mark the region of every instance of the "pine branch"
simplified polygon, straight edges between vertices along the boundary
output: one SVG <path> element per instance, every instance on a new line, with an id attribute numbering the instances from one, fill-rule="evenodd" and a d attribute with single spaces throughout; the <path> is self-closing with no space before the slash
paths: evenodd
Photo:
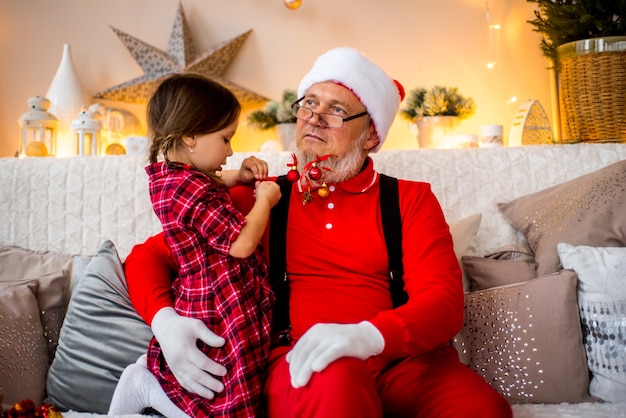
<path id="1" fill-rule="evenodd" d="M 539 9 L 534 11 L 535 19 L 527 21 L 533 26 L 533 30 L 542 35 L 540 47 L 545 56 L 557 62 L 557 48 L 563 44 L 584 39 L 611 36 L 626 36 L 626 0 L 527 0 L 527 2 L 536 4 Z"/>

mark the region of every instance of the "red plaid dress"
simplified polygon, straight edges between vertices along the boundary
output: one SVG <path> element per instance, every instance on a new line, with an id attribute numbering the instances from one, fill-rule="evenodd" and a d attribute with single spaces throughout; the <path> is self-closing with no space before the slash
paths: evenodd
<path id="1" fill-rule="evenodd" d="M 215 349 L 198 342 L 201 349 L 211 358 L 226 367 L 229 373 L 222 379 L 226 389 L 211 401 L 186 391 L 179 385 L 165 361 L 157 341 L 153 337 L 148 350 L 148 367 L 157 378 L 167 394 L 176 405 L 192 417 L 210 416 L 253 417 L 259 415 L 262 388 L 270 341 L 271 311 L 274 300 L 269 284 L 266 264 L 258 250 L 251 256 L 245 259 L 234 258 L 228 255 L 231 244 L 238 236 L 246 221 L 244 215 L 234 208 L 228 192 L 202 173 L 187 166 L 168 167 L 165 163 L 156 163 L 146 167 L 150 182 L 149 189 L 154 210 L 161 222 L 167 242 L 180 265 L 180 274 L 172 284 L 176 311 L 181 315 L 202 319 L 212 331 L 226 339 L 225 347 Z"/>

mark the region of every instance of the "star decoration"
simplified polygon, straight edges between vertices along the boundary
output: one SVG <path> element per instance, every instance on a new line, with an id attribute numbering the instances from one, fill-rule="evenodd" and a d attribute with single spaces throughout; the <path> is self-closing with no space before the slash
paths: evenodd
<path id="1" fill-rule="evenodd" d="M 144 71 L 144 75 L 125 82 L 96 93 L 93 97 L 97 99 L 103 99 L 140 104 L 146 103 L 156 81 L 166 74 L 187 72 L 202 74 L 216 81 L 230 89 L 242 103 L 266 102 L 268 99 L 241 86 L 226 80 L 222 75 L 241 47 L 251 32 L 250 30 L 236 37 L 217 45 L 197 58 L 182 6 L 179 4 L 177 15 L 172 30 L 166 52 L 152 46 L 114 27 L 112 29 Z"/>

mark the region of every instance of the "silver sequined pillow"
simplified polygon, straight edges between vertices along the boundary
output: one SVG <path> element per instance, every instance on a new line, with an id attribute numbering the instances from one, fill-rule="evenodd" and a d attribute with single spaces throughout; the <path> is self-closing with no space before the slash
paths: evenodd
<path id="1" fill-rule="evenodd" d="M 481 375 L 493 388 L 504 396 L 512 403 L 569 403 L 586 402 L 594 399 L 588 395 L 589 381 L 576 298 L 577 276 L 573 270 L 563 270 L 558 273 L 543 276 L 524 283 L 492 288 L 465 294 L 465 323 L 460 333 L 452 341 L 459 354 L 459 359 Z"/>
<path id="2" fill-rule="evenodd" d="M 46 374 L 54 353 L 65 309 L 65 302 L 69 288 L 70 270 L 63 270 L 58 272 L 47 274 L 35 279 L 12 281 L 0 281 L 0 392 L 4 392 L 4 399 L 0 405 L 0 409 L 8 410 L 17 402 L 27 398 L 39 405 L 45 396 Z"/>
<path id="3" fill-rule="evenodd" d="M 584 246 L 576 246 L 560 243 L 557 248 L 563 265 L 576 271 L 579 277 L 578 299 L 581 318 L 583 325 L 584 342 L 587 354 L 588 366 L 592 373 L 590 385 L 590 393 L 606 401 L 617 402 L 626 402 L 626 248 L 603 248 Z"/>
<path id="4" fill-rule="evenodd" d="M 626 159 L 596 171 L 535 193 L 524 196 L 510 202 L 498 204 L 498 208 L 514 227 L 526 237 L 531 248 L 534 252 L 538 276 L 555 272 L 561 269 L 556 246 L 562 242 L 574 245 L 584 245 L 602 247 L 615 247 L 626 246 L 626 179 Z"/>

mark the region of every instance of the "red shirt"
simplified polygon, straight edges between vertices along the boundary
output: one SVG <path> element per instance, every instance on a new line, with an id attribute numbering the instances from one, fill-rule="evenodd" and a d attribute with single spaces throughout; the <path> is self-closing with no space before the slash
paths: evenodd
<path id="1" fill-rule="evenodd" d="M 454 253 L 452 239 L 441 208 L 428 183 L 399 180 L 399 201 L 402 220 L 404 282 L 410 301 L 396 309 L 392 309 L 388 283 L 388 263 L 380 217 L 378 175 L 373 168 L 373 163 L 370 158 L 365 170 L 350 180 L 336 185 L 327 200 L 314 196 L 314 202 L 302 206 L 301 195 L 295 184 L 291 196 L 287 233 L 287 269 L 290 282 L 290 315 L 294 338 L 298 337 L 316 322 L 353 323 L 367 319 L 379 329 L 385 339 L 385 347 L 381 357 L 388 361 L 411 355 L 419 355 L 449 341 L 461 329 L 463 318 L 463 294 L 460 268 Z M 146 283 L 148 278 L 145 270 L 140 277 L 127 269 L 129 287 L 132 299 L 141 315 L 149 319 L 162 307 L 169 306 L 166 300 L 146 301 L 133 295 L 158 292 L 158 288 Z M 151 251 L 167 253 L 158 237 L 150 239 L 127 259 L 127 264 L 147 266 L 155 256 L 146 257 Z M 249 198 L 244 193 L 242 202 Z M 158 275 L 165 279 L 164 271 Z M 155 280 L 153 271 L 150 280 Z"/>

